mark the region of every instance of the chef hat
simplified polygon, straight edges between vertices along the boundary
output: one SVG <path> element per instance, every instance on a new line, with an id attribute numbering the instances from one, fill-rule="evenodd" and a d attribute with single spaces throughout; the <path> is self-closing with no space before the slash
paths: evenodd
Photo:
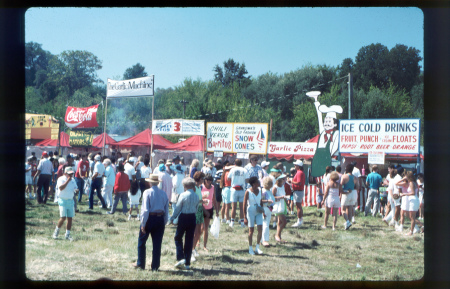
<path id="1" fill-rule="evenodd" d="M 326 113 L 326 116 L 324 117 L 328 117 L 337 118 L 336 112 L 337 113 L 342 113 L 343 111 L 342 107 L 337 105 L 333 105 L 329 107 L 325 105 L 320 105 L 318 109 L 320 112 L 325 113 Z"/>

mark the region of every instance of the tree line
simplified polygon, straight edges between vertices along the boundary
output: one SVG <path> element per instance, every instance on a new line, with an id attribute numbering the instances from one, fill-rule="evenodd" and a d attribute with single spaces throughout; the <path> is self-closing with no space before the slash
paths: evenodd
<path id="1" fill-rule="evenodd" d="M 155 89 L 155 119 L 183 118 L 183 101 L 187 101 L 185 112 L 185 119 L 203 119 L 207 122 L 273 122 L 272 141 L 304 141 L 318 134 L 317 116 L 311 99 L 304 94 L 308 91 L 317 90 L 323 92 L 319 98 L 321 104 L 342 106 L 344 112 L 337 117 L 343 119 L 348 119 L 348 72 L 353 74 L 353 119 L 405 118 L 421 118 L 421 141 L 423 145 L 423 118 L 424 114 L 423 99 L 423 74 L 418 63 L 422 60 L 419 49 L 399 44 L 390 49 L 379 43 L 363 46 L 354 58 L 346 58 L 336 67 L 323 64 L 307 64 L 295 70 L 281 74 L 270 72 L 254 77 L 249 74 L 245 65 L 229 59 L 212 67 L 212 80 L 205 81 L 198 79 L 185 78 L 182 84 L 172 87 Z M 106 84 L 97 75 L 97 71 L 102 68 L 102 62 L 98 57 L 87 51 L 65 51 L 57 55 L 44 50 L 41 43 L 29 42 L 26 46 L 25 70 L 26 74 L 26 110 L 49 114 L 64 119 L 66 106 L 85 107 L 100 103 L 106 99 Z M 150 127 L 152 102 L 150 97 L 142 99 L 121 99 L 108 101 L 107 132 L 122 135 L 134 134 Z M 125 70 L 122 80 L 148 76 L 144 66 L 138 63 Z M 103 108 L 99 107 L 97 118 L 100 126 L 93 133 L 102 133 L 104 119 Z M 176 138 L 166 137 L 174 142 Z"/>

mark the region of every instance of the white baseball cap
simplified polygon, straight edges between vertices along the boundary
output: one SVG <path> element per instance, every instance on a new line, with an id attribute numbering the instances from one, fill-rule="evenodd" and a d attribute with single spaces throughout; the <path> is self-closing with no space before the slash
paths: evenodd
<path id="1" fill-rule="evenodd" d="M 266 161 L 264 161 L 261 163 L 261 167 L 264 168 L 264 167 L 269 166 L 270 163 Z"/>
<path id="2" fill-rule="evenodd" d="M 303 166 L 303 162 L 300 160 L 295 160 L 297 161 L 292 164 L 299 166 Z"/>

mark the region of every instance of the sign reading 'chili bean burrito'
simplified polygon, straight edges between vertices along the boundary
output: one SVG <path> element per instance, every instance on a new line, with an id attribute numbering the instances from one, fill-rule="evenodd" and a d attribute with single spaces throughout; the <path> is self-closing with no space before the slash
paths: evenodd
<path id="1" fill-rule="evenodd" d="M 82 146 L 92 146 L 93 140 L 93 136 L 92 132 L 88 131 L 70 131 L 69 136 L 69 145 L 73 147 Z"/>
<path id="2" fill-rule="evenodd" d="M 418 154 L 420 147 L 420 119 L 361 119 L 359 120 L 340 120 L 339 125 L 340 134 L 339 141 L 339 149 L 341 153 L 361 153 L 378 152 L 402 154 Z"/>
<path id="3" fill-rule="evenodd" d="M 267 143 L 268 125 L 264 123 L 207 123 L 207 151 L 210 152 L 220 150 L 224 152 L 237 153 L 266 154 L 267 148 Z"/>

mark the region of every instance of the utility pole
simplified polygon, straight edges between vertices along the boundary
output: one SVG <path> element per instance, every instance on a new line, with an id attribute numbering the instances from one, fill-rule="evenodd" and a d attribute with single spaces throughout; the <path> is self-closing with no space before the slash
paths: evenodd
<path id="1" fill-rule="evenodd" d="M 349 103 L 348 104 L 348 119 L 352 119 L 353 115 L 353 78 L 351 73 L 349 73 L 348 76 L 348 92 L 349 90 L 348 99 Z"/>
<path id="2" fill-rule="evenodd" d="M 183 99 L 184 100 L 179 100 L 179 102 L 183 104 L 183 120 L 185 116 L 185 112 L 186 104 L 190 102 L 186 101 Z"/>

